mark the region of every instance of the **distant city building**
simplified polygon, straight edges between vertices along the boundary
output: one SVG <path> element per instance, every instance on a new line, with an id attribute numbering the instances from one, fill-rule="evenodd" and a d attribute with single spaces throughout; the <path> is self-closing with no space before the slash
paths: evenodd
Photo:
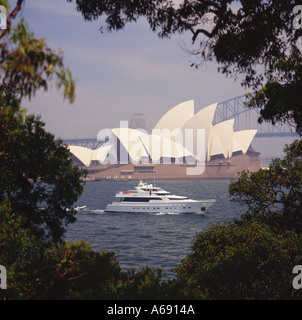
<path id="1" fill-rule="evenodd" d="M 130 123 L 130 128 L 133 129 L 141 129 L 146 130 L 146 122 L 144 114 L 140 113 L 134 113 L 131 118 Z"/>

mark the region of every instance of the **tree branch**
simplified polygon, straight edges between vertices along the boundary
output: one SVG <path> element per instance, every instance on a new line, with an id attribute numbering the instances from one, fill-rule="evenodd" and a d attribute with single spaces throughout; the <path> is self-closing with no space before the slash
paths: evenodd
<path id="1" fill-rule="evenodd" d="M 2 32 L 0 34 L 0 39 L 10 30 L 12 22 L 10 21 L 15 18 L 21 9 L 23 4 L 25 0 L 18 0 L 16 5 L 12 12 L 11 12 L 7 18 L 7 29 L 2 30 Z"/>
<path id="2" fill-rule="evenodd" d="M 193 44 L 194 44 L 199 34 L 201 33 L 203 34 L 210 39 L 214 37 L 218 32 L 223 24 L 227 10 L 227 1 L 225 0 L 220 3 L 220 5 L 211 1 L 202 4 L 207 7 L 207 8 L 206 12 L 211 13 L 215 15 L 217 19 L 216 23 L 213 28 L 212 31 L 206 31 L 208 30 L 202 28 L 198 29 L 195 31 L 191 29 L 191 30 L 193 34 L 192 40 Z M 212 6 L 214 9 L 209 8 Z"/>

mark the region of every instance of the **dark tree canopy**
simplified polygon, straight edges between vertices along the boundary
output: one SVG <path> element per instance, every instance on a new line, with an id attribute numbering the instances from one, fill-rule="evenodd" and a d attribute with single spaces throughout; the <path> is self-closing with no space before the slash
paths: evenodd
<path id="1" fill-rule="evenodd" d="M 44 124 L 39 118 L 32 115 L 27 116 L 22 120 L 0 111 L 0 134 L 1 138 L 0 145 L 0 203 L 9 202 L 12 208 L 13 212 L 25 218 L 24 227 L 30 228 L 43 237 L 56 241 L 61 240 L 67 224 L 75 221 L 75 210 L 69 209 L 82 193 L 83 187 L 80 179 L 82 172 L 74 167 L 68 151 L 61 141 L 55 140 L 53 135 L 44 130 Z"/>
<path id="2" fill-rule="evenodd" d="M 301 247 L 302 241 L 301 235 L 288 231 L 286 235 L 275 231 L 267 225 L 256 219 L 241 219 L 240 221 L 226 222 L 222 225 L 216 224 L 198 234 L 192 243 L 190 254 L 181 263 L 177 268 L 178 279 L 184 283 L 192 290 L 199 292 L 204 295 L 205 299 L 216 300 L 242 300 L 301 299 L 301 290 L 294 290 L 292 284 L 293 277 L 292 270 L 295 265 L 299 265 L 302 257 Z"/>
<path id="3" fill-rule="evenodd" d="M 265 224 L 269 219 L 279 231 L 289 230 L 298 233 L 302 233 L 302 218 L 301 214 L 302 210 L 302 140 L 295 140 L 290 146 L 286 145 L 284 149 L 286 156 L 282 159 L 277 158 L 273 160 L 267 169 L 262 169 L 249 175 L 245 172 L 242 172 L 238 180 L 231 182 L 229 190 L 232 200 L 248 205 L 248 216 L 255 217 L 259 220 L 264 219 Z"/>
<path id="4" fill-rule="evenodd" d="M 299 68 L 301 59 L 301 40 L 302 31 L 299 18 L 299 10 L 294 11 L 294 7 L 300 4 L 298 0 L 291 0 L 184 0 L 176 7 L 175 1 L 167 0 L 78 0 L 66 0 L 70 2 L 75 2 L 77 10 L 81 12 L 85 20 L 95 20 L 103 17 L 108 31 L 123 29 L 127 23 L 135 22 L 141 17 L 146 18 L 152 31 L 157 32 L 160 37 L 168 37 L 175 33 L 191 32 L 192 36 L 192 48 L 191 53 L 197 56 L 196 62 L 191 65 L 197 67 L 204 61 L 216 61 L 219 65 L 219 72 L 235 78 L 243 76 L 242 85 L 249 88 L 256 93 L 249 106 L 261 108 L 261 115 L 259 121 L 287 122 L 293 125 L 298 133 L 302 133 L 302 118 L 300 114 L 302 97 L 302 82 Z M 272 108 L 277 100 L 279 104 Z"/>
<path id="5" fill-rule="evenodd" d="M 9 14 L 7 20 L 7 29 L 0 31 L 0 206 L 8 207 L 17 215 L 23 217 L 24 228 L 30 228 L 37 235 L 57 241 L 61 240 L 67 224 L 74 221 L 75 210 L 67 210 L 79 197 L 83 189 L 82 183 L 80 178 L 83 172 L 73 167 L 69 152 L 60 140 L 55 140 L 54 136 L 44 130 L 44 124 L 39 117 L 31 115 L 25 116 L 26 112 L 22 107 L 23 98 L 32 98 L 39 89 L 47 90 L 49 83 L 55 81 L 58 88 L 63 88 L 64 97 L 73 103 L 74 97 L 74 83 L 69 70 L 64 67 L 62 55 L 48 47 L 44 39 L 37 39 L 22 19 L 12 28 L 12 20 L 21 10 L 24 0 L 18 0 L 15 6 Z M 8 6 L 7 1 L 0 0 L 0 5 Z"/>

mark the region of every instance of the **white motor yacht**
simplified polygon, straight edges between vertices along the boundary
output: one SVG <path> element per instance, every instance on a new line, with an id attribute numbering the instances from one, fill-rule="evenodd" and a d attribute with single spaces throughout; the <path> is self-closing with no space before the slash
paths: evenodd
<path id="1" fill-rule="evenodd" d="M 123 191 L 117 193 L 113 203 L 107 205 L 105 212 L 138 212 L 161 213 L 204 213 L 212 205 L 217 201 L 214 199 L 194 200 L 184 196 L 173 195 L 160 187 L 140 181 L 135 190 Z"/>

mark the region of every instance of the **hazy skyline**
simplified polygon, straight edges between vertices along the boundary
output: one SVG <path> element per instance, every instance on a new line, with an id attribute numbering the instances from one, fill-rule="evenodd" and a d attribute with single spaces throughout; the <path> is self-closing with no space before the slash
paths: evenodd
<path id="1" fill-rule="evenodd" d="M 133 113 L 143 113 L 146 117 L 147 129 L 151 130 L 161 116 L 171 108 L 182 102 L 193 99 L 195 103 L 195 112 L 208 105 L 242 95 L 246 92 L 239 82 L 226 78 L 221 74 L 217 72 L 218 65 L 214 63 L 208 63 L 196 70 L 189 67 L 193 59 L 182 47 L 191 48 L 191 38 L 189 33 L 182 35 L 176 35 L 169 39 L 159 39 L 156 34 L 150 31 L 148 26 L 142 18 L 138 23 L 126 26 L 125 30 L 111 33 L 98 31 L 103 21 L 85 22 L 80 13 L 76 11 L 75 4 L 60 0 L 45 1 L 37 0 L 26 1 L 22 14 L 37 38 L 45 38 L 51 48 L 56 50 L 61 49 L 64 55 L 64 64 L 71 70 L 73 77 L 76 81 L 76 99 L 74 103 L 70 104 L 62 99 L 62 93 L 54 88 L 46 92 L 40 92 L 30 101 L 23 102 L 29 113 L 41 114 L 47 130 L 64 139 L 73 138 L 94 138 L 102 128 L 113 128 L 119 126 L 120 121 L 129 121 Z M 277 140 L 270 144 L 271 152 L 265 144 L 265 140 L 255 139 L 255 149 L 261 148 L 260 152 L 266 151 L 265 156 L 276 153 L 283 148 L 285 142 L 289 142 L 293 139 Z"/>

